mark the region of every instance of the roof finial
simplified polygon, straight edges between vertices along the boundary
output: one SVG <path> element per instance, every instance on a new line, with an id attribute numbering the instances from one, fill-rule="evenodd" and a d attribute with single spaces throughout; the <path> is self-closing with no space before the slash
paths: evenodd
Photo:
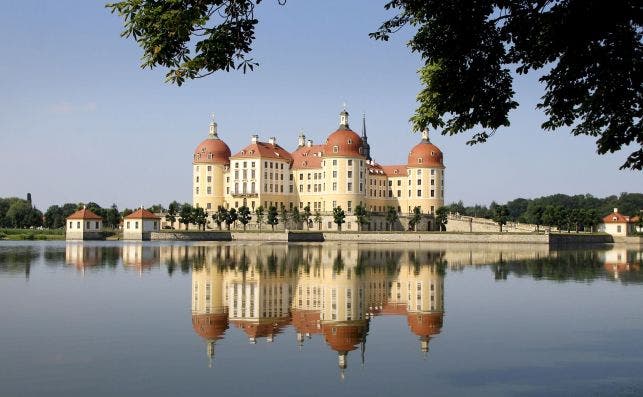
<path id="1" fill-rule="evenodd" d="M 217 124 L 215 121 L 215 116 L 213 112 L 211 115 L 211 121 L 209 127 L 209 137 L 212 138 L 218 138 Z"/>
<path id="2" fill-rule="evenodd" d="M 346 103 L 343 103 L 343 109 L 340 113 L 340 124 L 339 128 L 342 129 L 349 129 L 349 127 L 348 118 L 349 114 L 346 109 Z"/>
<path id="3" fill-rule="evenodd" d="M 428 128 L 425 128 L 422 132 L 422 139 L 423 141 L 430 142 L 429 136 L 429 132 Z"/>

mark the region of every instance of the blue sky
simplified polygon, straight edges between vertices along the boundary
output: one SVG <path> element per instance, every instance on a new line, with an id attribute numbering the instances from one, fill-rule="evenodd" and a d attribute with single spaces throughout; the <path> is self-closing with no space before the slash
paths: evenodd
<path id="1" fill-rule="evenodd" d="M 248 143 L 253 133 L 264 139 L 274 135 L 283 147 L 294 149 L 300 129 L 318 143 L 337 127 L 342 102 L 347 103 L 353 129 L 359 129 L 362 111 L 366 113 L 369 139 L 375 160 L 383 164 L 401 164 L 420 137 L 410 131 L 409 119 L 416 106 L 415 97 L 420 88 L 416 72 L 421 60 L 404 45 L 410 34 L 405 31 L 386 44 L 367 38 L 389 14 L 383 8 L 384 1 L 362 0 L 288 1 L 286 6 L 278 6 L 276 0 L 265 0 L 258 9 L 260 21 L 252 56 L 261 64 L 253 73 L 225 72 L 176 87 L 164 83 L 165 70 L 140 70 L 141 51 L 133 40 L 121 38 L 122 21 L 105 9 L 103 1 L 23 1 L 5 1 L 0 16 L 0 133 L 0 197 L 33 195 L 35 204 L 43 210 L 52 203 L 95 201 L 104 206 L 116 203 L 121 207 L 191 200 L 191 163 L 194 147 L 207 135 L 210 113 L 216 114 L 220 135 L 235 153 Z M 484 203 L 557 193 L 605 195 L 641 191 L 642 172 L 617 170 L 629 151 L 598 157 L 592 137 L 571 137 L 568 130 L 542 132 L 539 127 L 545 116 L 534 108 L 543 91 L 535 75 L 514 80 L 520 107 L 510 114 L 511 126 L 498 132 L 488 143 L 472 147 L 464 145 L 469 135 L 447 137 L 432 133 L 432 141 L 445 152 L 447 202 Z"/>

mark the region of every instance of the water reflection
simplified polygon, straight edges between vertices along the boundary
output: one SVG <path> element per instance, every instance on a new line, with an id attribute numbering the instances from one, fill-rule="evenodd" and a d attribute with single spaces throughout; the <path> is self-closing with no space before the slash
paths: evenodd
<path id="1" fill-rule="evenodd" d="M 377 315 L 406 316 L 409 330 L 418 337 L 420 351 L 427 355 L 431 338 L 440 333 L 445 313 L 444 300 L 444 281 L 445 269 L 444 252 L 361 249 L 358 245 L 340 247 L 331 245 L 291 246 L 265 247 L 226 246 L 210 248 L 194 247 L 194 257 L 203 264 L 196 267 L 192 274 L 192 324 L 196 333 L 205 340 L 209 359 L 214 357 L 215 343 L 224 337 L 231 324 L 243 331 L 253 345 L 260 340 L 273 343 L 285 327 L 292 325 L 296 331 L 296 342 L 301 349 L 309 338 L 318 335 L 324 339 L 329 348 L 337 352 L 339 368 L 343 370 L 347 367 L 347 354 L 359 348 L 363 357 L 371 319 Z"/>

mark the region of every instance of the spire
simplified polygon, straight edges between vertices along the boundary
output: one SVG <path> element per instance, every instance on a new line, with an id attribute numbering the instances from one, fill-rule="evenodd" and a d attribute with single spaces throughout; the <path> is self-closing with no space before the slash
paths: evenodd
<path id="1" fill-rule="evenodd" d="M 362 133 L 362 137 L 364 140 L 367 136 L 366 135 L 366 126 L 365 117 L 365 113 L 363 113 Z"/>
<path id="2" fill-rule="evenodd" d="M 428 142 L 430 143 L 429 135 L 429 131 L 428 128 L 425 128 L 422 132 L 422 141 L 424 142 Z"/>
<path id="3" fill-rule="evenodd" d="M 362 155 L 367 159 L 365 160 L 371 161 L 372 159 L 370 153 L 370 146 L 368 143 L 368 139 L 366 134 L 366 130 L 365 113 L 363 113 L 362 134 L 362 144 L 361 151 Z"/>
<path id="4" fill-rule="evenodd" d="M 215 118 L 214 114 L 211 114 L 211 121 L 209 125 L 209 138 L 214 139 L 218 139 L 218 133 L 217 128 L 218 126 L 216 122 L 215 123 Z"/>
<path id="5" fill-rule="evenodd" d="M 348 118 L 349 114 L 346 109 L 346 103 L 343 103 L 343 109 L 340 113 L 340 124 L 339 129 L 349 129 L 349 122 Z"/>

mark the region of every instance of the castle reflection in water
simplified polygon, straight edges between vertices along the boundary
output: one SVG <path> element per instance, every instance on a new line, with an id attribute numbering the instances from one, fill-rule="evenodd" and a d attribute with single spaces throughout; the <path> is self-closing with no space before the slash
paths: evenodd
<path id="1" fill-rule="evenodd" d="M 215 347 L 232 326 L 243 331 L 251 343 L 262 341 L 272 342 L 288 326 L 294 327 L 297 343 L 301 346 L 316 334 L 324 339 L 329 348 L 337 352 L 339 367 L 343 370 L 347 365 L 347 354 L 358 349 L 364 351 L 368 333 L 371 319 L 377 316 L 401 316 L 406 318 L 409 331 L 417 337 L 420 353 L 428 354 L 430 341 L 441 332 L 445 319 L 444 278 L 446 270 L 458 272 L 468 266 L 490 266 L 497 281 L 505 279 L 508 274 L 558 280 L 590 281 L 598 277 L 614 281 L 640 283 L 642 255 L 640 249 L 635 251 L 615 248 L 609 250 L 551 251 L 545 246 L 492 246 L 452 245 L 447 247 L 427 249 L 411 244 L 397 246 L 365 244 L 280 244 L 246 245 L 231 243 L 204 245 L 149 245 L 134 243 L 115 246 L 95 246 L 70 242 L 65 248 L 65 262 L 82 270 L 105 266 L 115 266 L 120 258 L 124 267 L 142 274 L 152 269 L 165 266 L 170 274 L 175 271 L 191 272 L 191 304 L 193 329 L 203 339 L 209 359 L 214 359 Z"/>

